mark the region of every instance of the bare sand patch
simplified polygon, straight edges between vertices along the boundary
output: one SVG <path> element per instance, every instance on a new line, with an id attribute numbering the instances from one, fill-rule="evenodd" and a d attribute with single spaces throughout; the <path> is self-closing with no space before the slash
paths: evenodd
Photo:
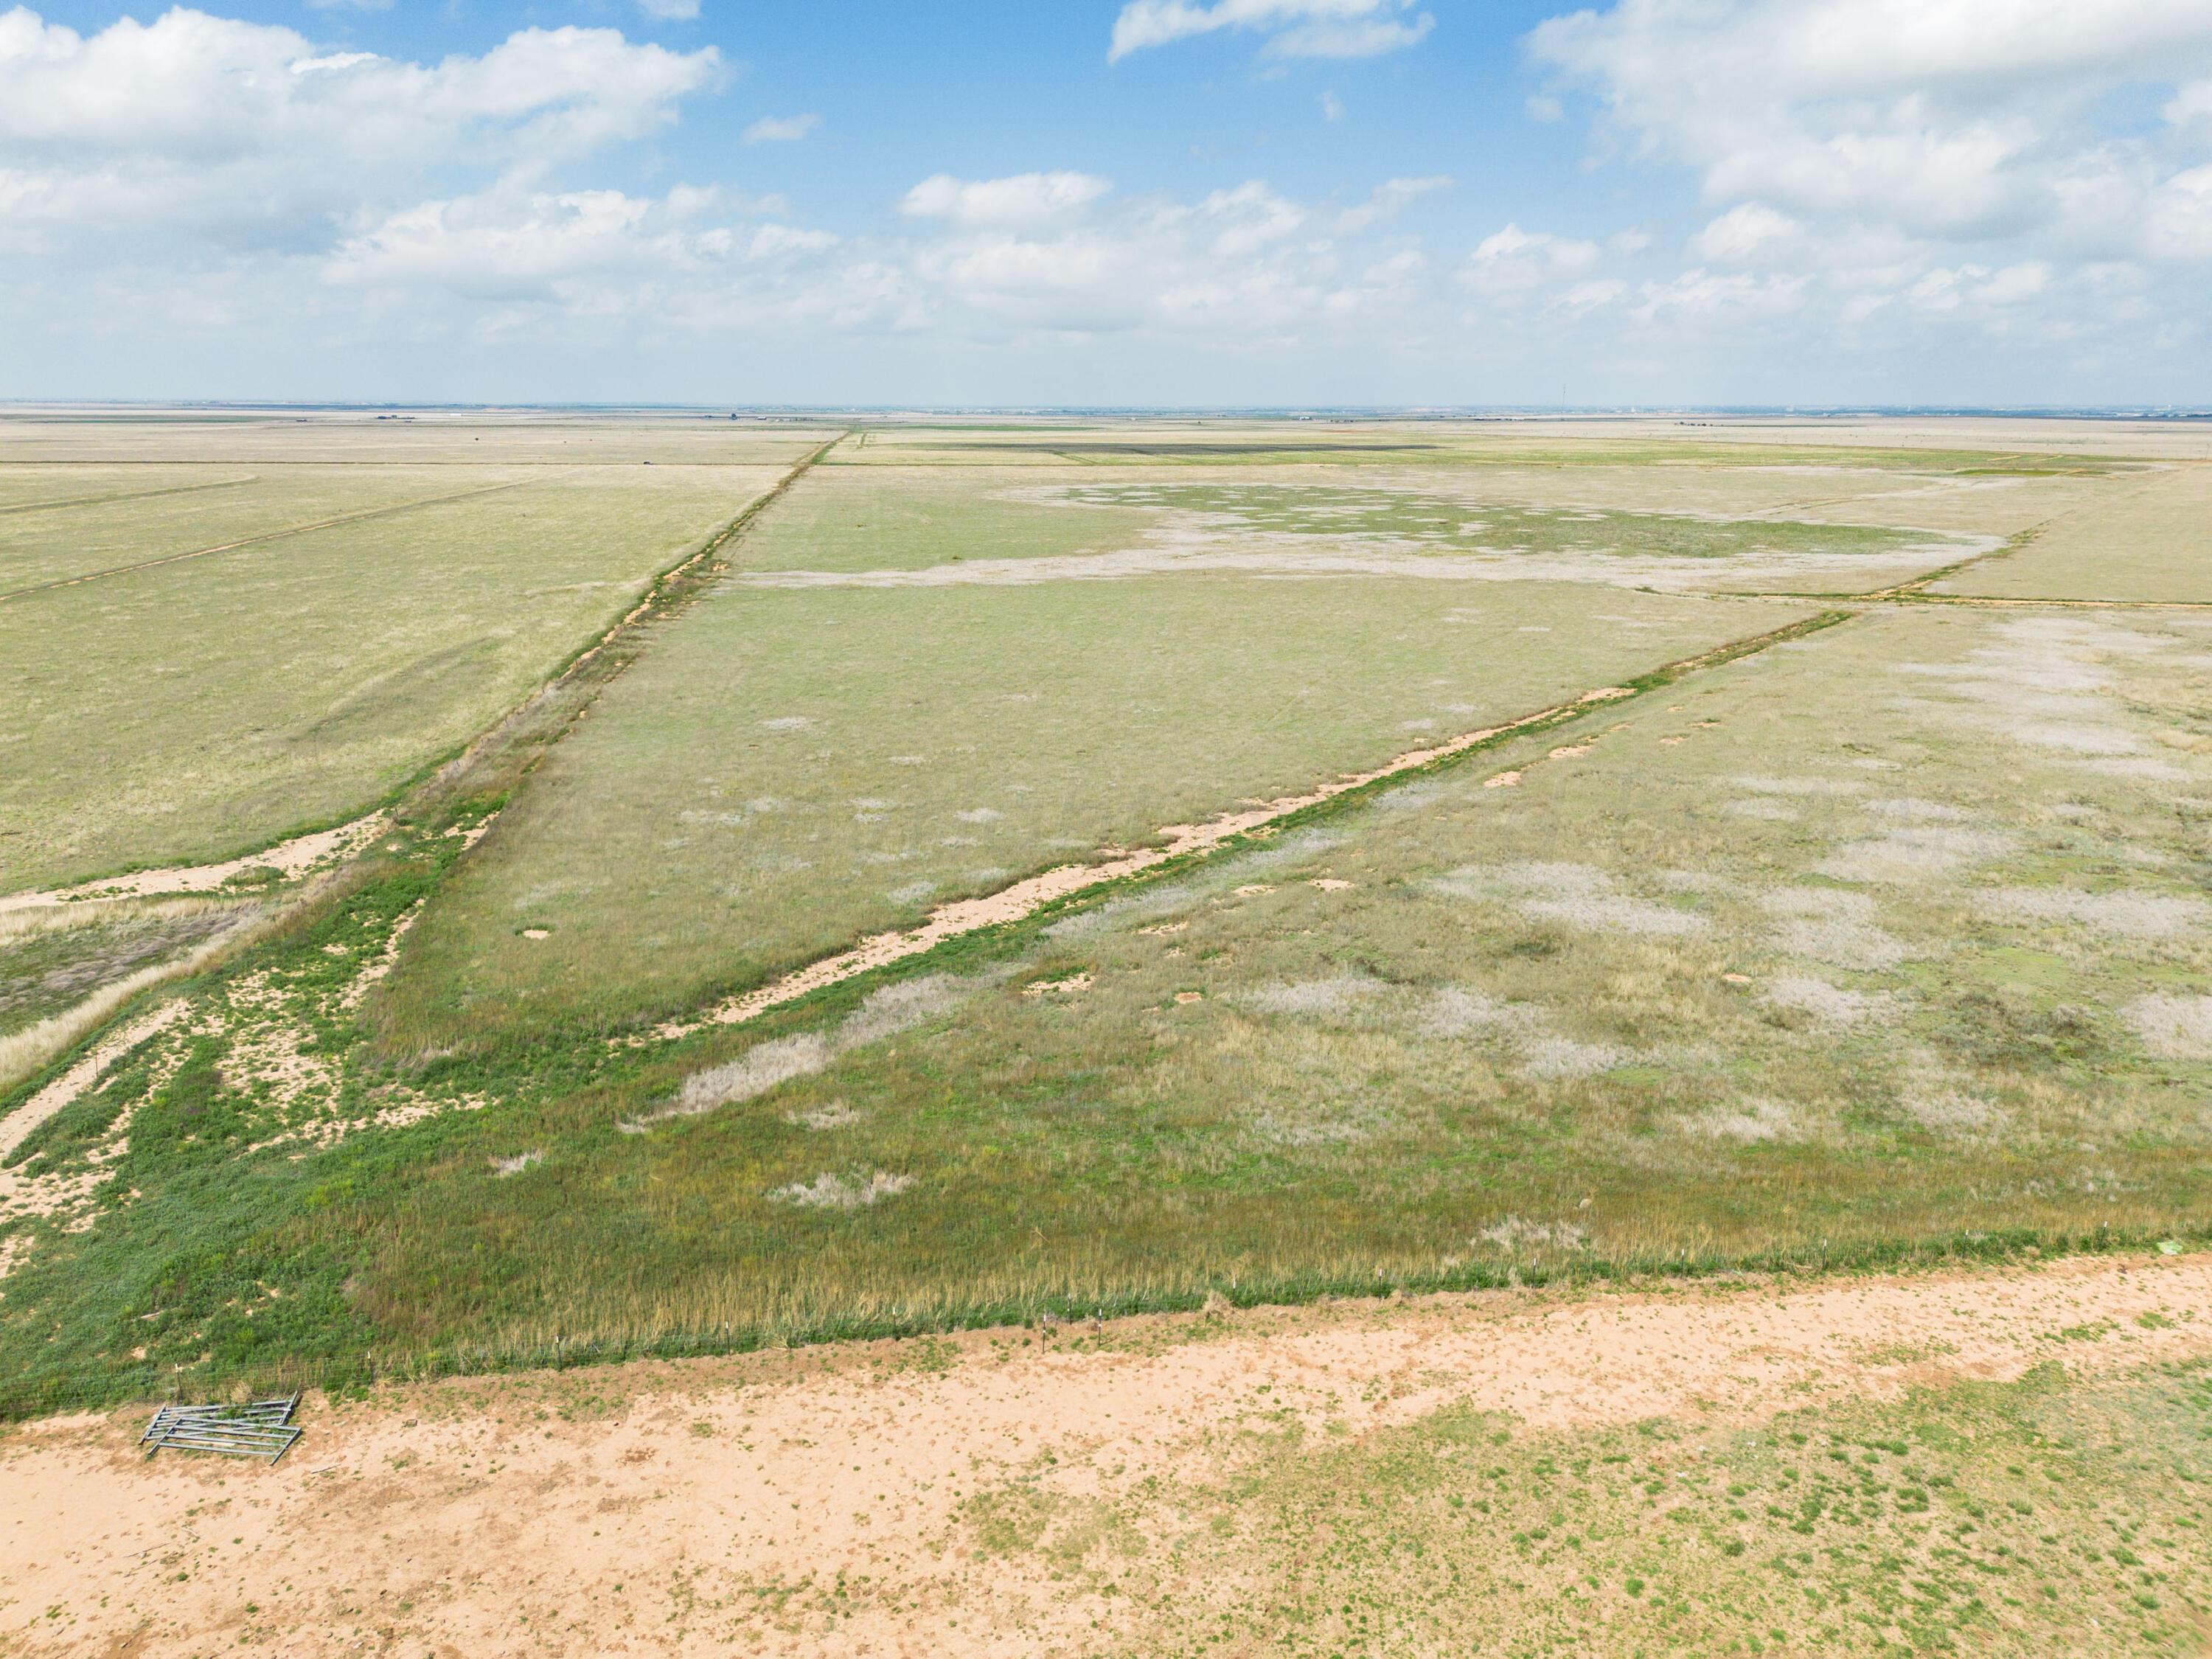
<path id="1" fill-rule="evenodd" d="M 264 868 L 288 880 L 349 858 L 375 838 L 387 824 L 386 815 L 378 811 L 339 827 L 301 836 L 262 852 L 212 864 L 149 870 L 66 888 L 21 892 L 0 896 L 0 912 L 100 899 L 216 891 L 237 877 Z"/>
<path id="2" fill-rule="evenodd" d="M 2038 1268 L 1583 1295 L 1510 1292 L 1113 1322 L 1079 1347 L 1017 1332 L 385 1389 L 366 1401 L 305 1401 L 306 1442 L 275 1468 L 138 1454 L 143 1412 L 80 1415 L 16 1428 L 0 1439 L 0 1475 L 12 1498 L 0 1532 L 0 1591 L 11 1629 L 61 1609 L 43 1652 L 127 1653 L 155 1659 L 206 1651 L 251 1627 L 270 1650 L 315 1658 L 379 1650 L 501 1658 L 548 1651 L 701 1656 L 739 1650 L 953 1656 L 1119 1651 L 1143 1612 L 1042 1556 L 974 1550 L 963 1498 L 1014 1478 L 1042 1493 L 1122 1506 L 1142 1532 L 1170 1536 L 1174 1489 L 1240 1431 L 1363 1437 L 1467 1401 L 1547 1432 L 1680 1417 L 1755 1425 L 1785 1409 L 1969 1381 L 2009 1381 L 2055 1359 L 2085 1378 L 2197 1358 L 2212 1346 L 2212 1326 L 2179 1316 L 2212 1300 L 2212 1257 L 2072 1259 Z M 1496 1249 L 1572 1249 L 1573 1223 L 1509 1223 Z M 798 1621 L 786 1606 L 806 1584 L 850 1586 L 840 1613 Z"/>
<path id="3" fill-rule="evenodd" d="M 1024 998 L 1036 999 L 1056 995 L 1072 995 L 1089 988 L 1094 981 L 1094 976 L 1087 970 L 1059 979 L 1037 981 L 1021 988 Z"/>
<path id="4" fill-rule="evenodd" d="M 143 1042 L 172 1026 L 187 1010 L 188 1003 L 174 999 L 156 1006 L 106 1033 L 78 1060 L 0 1121 L 0 1163 L 13 1154 L 38 1128 L 90 1091 L 115 1063 Z M 75 1182 L 56 1182 L 23 1175 L 21 1171 L 0 1168 L 0 1214 L 53 1214 L 81 1194 Z"/>

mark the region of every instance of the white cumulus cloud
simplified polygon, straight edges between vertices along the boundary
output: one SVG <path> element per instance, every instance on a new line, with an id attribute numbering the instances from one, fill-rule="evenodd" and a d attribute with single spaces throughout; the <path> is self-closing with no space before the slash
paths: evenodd
<path id="1" fill-rule="evenodd" d="M 715 84 L 722 67 L 714 48 L 681 54 L 604 29 L 524 29 L 480 56 L 453 55 L 429 66 L 363 52 L 319 53 L 295 31 L 174 8 L 148 25 L 126 17 L 88 37 L 18 7 L 0 18 L 0 191 L 31 202 L 48 224 L 133 234 L 161 228 L 197 231 L 235 244 L 301 242 L 384 190 L 402 191 L 429 168 L 467 164 L 529 173 L 619 142 L 646 137 L 674 121 L 680 100 Z"/>
<path id="2" fill-rule="evenodd" d="M 812 133 L 821 125 L 821 117 L 816 113 L 805 113 L 790 117 L 763 117 L 751 123 L 741 135 L 740 143 L 750 145 L 765 143 L 790 143 L 802 140 Z"/>
<path id="3" fill-rule="evenodd" d="M 1424 196 L 1450 188 L 1454 181 L 1447 175 L 1392 179 L 1377 187 L 1364 204 L 1339 214 L 1336 227 L 1340 232 L 1356 233 L 1396 216 L 1402 210 Z"/>
<path id="4" fill-rule="evenodd" d="M 1517 224 L 1510 223 L 1480 241 L 1462 270 L 1462 279 L 1479 291 L 1497 295 L 1533 289 L 1559 278 L 1574 276 L 1592 269 L 1602 256 L 1595 242 L 1563 237 L 1549 233 L 1523 231 Z"/>
<path id="5" fill-rule="evenodd" d="M 1111 189 L 1110 182 L 1101 177 L 1069 171 L 1025 173 L 988 180 L 963 180 L 945 173 L 931 176 L 910 189 L 901 204 L 901 211 L 913 217 L 945 219 L 962 225 L 1018 225 L 1064 218 L 1076 213 Z"/>
<path id="6" fill-rule="evenodd" d="M 1692 243 L 1697 254 L 1708 262 L 1732 264 L 1747 264 L 1795 243 L 1802 235 L 1803 227 L 1793 218 L 1760 203 L 1747 201 L 1711 221 Z"/>
<path id="7" fill-rule="evenodd" d="M 1271 57 L 1340 58 L 1376 56 L 1417 44 L 1431 32 L 1435 21 L 1431 15 L 1411 13 L 1412 0 L 1217 0 L 1212 4 L 1194 4 L 1187 0 L 1128 0 L 1116 17 L 1109 43 L 1109 61 L 1117 61 L 1135 52 L 1226 29 L 1261 33 L 1267 37 L 1262 51 Z"/>
<path id="8" fill-rule="evenodd" d="M 1602 100 L 1604 129 L 1632 155 L 1695 168 L 1707 198 L 1815 220 L 1884 224 L 1923 240 L 1973 240 L 2032 234 L 2113 241 L 2115 189 L 2127 202 L 2139 243 L 2142 199 L 2166 161 L 2154 145 L 2112 134 L 2098 118 L 2101 100 L 2126 86 L 2172 86 L 2212 71 L 2212 5 L 2196 0 L 1621 0 L 1611 8 L 1552 18 L 1528 37 L 1532 58 L 1565 82 L 1588 87 Z M 2171 122 L 2193 118 L 2195 94 L 2176 89 L 2166 109 Z"/>

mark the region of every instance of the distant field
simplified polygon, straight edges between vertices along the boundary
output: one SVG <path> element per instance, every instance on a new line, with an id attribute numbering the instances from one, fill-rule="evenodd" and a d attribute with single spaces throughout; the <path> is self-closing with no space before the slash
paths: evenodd
<path id="1" fill-rule="evenodd" d="M 0 601 L 0 890 L 78 879 L 137 865 L 212 860 L 358 811 L 488 723 L 618 614 L 650 577 L 711 534 L 780 476 L 774 469 L 624 469 L 556 472 L 526 484 Z M 422 477 L 387 478 L 371 469 L 368 483 L 291 481 L 269 501 L 243 491 L 167 497 L 131 508 L 192 502 L 193 522 L 137 544 L 154 557 L 422 492 Z M 69 542 L 52 535 L 60 514 L 0 517 L 0 549 L 45 538 L 44 570 L 66 568 Z M 448 493 L 507 479 L 449 471 L 436 482 Z M 93 549 L 79 567 L 127 559 L 130 544 L 120 540 Z"/>
<path id="2" fill-rule="evenodd" d="M 299 1378 L 894 1329 L 1035 1314 L 1773 1261 L 1831 1263 L 2204 1231 L 2212 1009 L 2212 616 L 2169 610 L 1725 596 L 1716 589 L 1869 595 L 1968 557 L 1951 586 L 2185 596 L 2201 556 L 2189 473 L 2127 452 L 1889 441 L 1839 447 L 1418 424 L 1304 429 L 1174 422 L 1025 428 L 882 424 L 841 445 L 610 653 L 448 782 L 414 792 L 356 868 L 312 899 L 276 885 L 222 911 L 157 901 L 0 932 L 0 1039 L 266 905 L 286 925 L 0 1098 L 0 1374 L 22 1379 L 10 1409 L 173 1382 Z M 665 568 L 780 477 L 800 437 L 665 421 L 174 426 L 101 438 L 159 464 L 255 468 L 355 446 L 395 471 L 523 485 L 0 602 L 0 892 L 141 863 L 214 857 L 359 810 L 511 709 Z M 938 907 L 1596 689 L 1634 684 L 1539 735 L 1513 738 L 732 1026 L 701 1022 L 725 996 Z M 117 501 L 103 546 L 179 547 L 228 490 Z M 102 506 L 0 515 L 26 562 L 76 556 L 46 520 Z M 1650 670 L 1734 641 L 1751 653 L 1656 679 Z M 54 486 L 0 466 L 0 507 Z M 556 465 L 564 447 L 656 465 Z"/>
<path id="3" fill-rule="evenodd" d="M 0 477 L 32 469 L 48 471 L 118 466 L 216 467 L 234 471 L 270 465 L 482 466 L 487 465 L 787 465 L 842 428 L 839 422 L 736 421 L 693 415 L 432 412 L 383 418 L 353 411 L 150 415 L 127 411 L 110 415 L 18 414 L 0 418 Z"/>
<path id="4" fill-rule="evenodd" d="M 163 471 L 144 485 L 128 470 L 89 469 L 92 477 L 43 480 L 31 501 L 0 507 L 0 601 L 19 602 L 25 591 L 101 572 L 117 572 L 208 550 L 273 537 L 311 525 L 380 512 L 418 510 L 455 496 L 477 497 L 534 477 L 534 471 L 404 467 L 284 468 L 257 473 L 216 469 L 218 481 L 177 483 L 178 474 Z M 92 492 L 85 504 L 62 505 L 80 499 L 65 493 L 73 487 Z M 0 471 L 0 486 L 21 483 Z"/>
<path id="5" fill-rule="evenodd" d="M 2020 552 L 1944 580 L 1936 592 L 2015 598 L 2212 602 L 2212 464 L 2174 466 L 2127 481 L 2122 489 L 2058 514 Z"/>

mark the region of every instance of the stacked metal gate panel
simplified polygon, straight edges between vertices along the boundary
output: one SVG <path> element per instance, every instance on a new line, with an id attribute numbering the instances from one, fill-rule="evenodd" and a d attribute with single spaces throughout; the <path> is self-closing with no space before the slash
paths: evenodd
<path id="1" fill-rule="evenodd" d="M 303 1433 L 290 1420 L 301 1397 L 297 1392 L 289 1396 L 258 1401 L 243 1405 L 172 1405 L 161 1407 L 142 1438 L 149 1455 L 164 1448 L 206 1451 L 263 1458 L 273 1465 Z"/>

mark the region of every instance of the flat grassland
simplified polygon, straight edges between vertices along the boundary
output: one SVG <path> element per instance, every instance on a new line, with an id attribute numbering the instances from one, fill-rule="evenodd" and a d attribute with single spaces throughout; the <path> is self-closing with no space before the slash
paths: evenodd
<path id="1" fill-rule="evenodd" d="M 1089 859 L 1251 799 L 1268 799 L 1806 614 L 1806 607 L 1703 603 L 1534 585 L 1482 589 L 1424 580 L 1272 582 L 1195 575 L 969 588 L 723 589 L 676 622 L 562 745 L 421 921 L 386 1002 L 397 1042 L 440 1048 L 578 1022 L 601 1029 L 674 1015 L 836 948 L 859 933 L 919 921 L 938 902 L 994 890 L 1048 866 Z"/>
<path id="2" fill-rule="evenodd" d="M 1957 527 L 1986 494 L 1983 473 L 1951 457 L 1938 469 L 1654 462 L 1644 452 L 1537 465 L 1518 450 L 1467 458 L 1436 440 L 1311 446 L 1237 472 L 1220 464 L 1237 440 L 1037 447 L 1034 434 L 850 440 L 752 526 L 718 588 L 658 635 L 423 917 L 385 1001 L 393 1054 L 468 1048 L 533 1026 L 636 1024 L 738 991 L 866 932 L 917 922 L 930 908 L 1255 799 L 1268 799 L 1810 613 L 1661 599 L 1662 592 L 1883 587 L 1989 550 L 2036 511 L 2008 487 L 1980 528 Z M 1911 505 L 1903 528 L 1802 516 L 1848 501 L 1863 518 L 1895 496 Z"/>
<path id="3" fill-rule="evenodd" d="M 539 696 L 537 716 L 397 803 L 387 831 L 335 878 L 246 891 L 216 908 L 251 945 L 138 1005 L 0 1101 L 1 1352 L 26 1403 L 127 1394 L 161 1378 L 330 1378 L 1161 1305 L 1790 1261 L 1863 1261 L 2197 1231 L 2205 1218 L 2205 823 L 2212 820 L 2212 614 L 1962 601 L 1915 586 L 2035 556 L 2037 527 L 2191 470 L 2148 449 L 1788 445 L 1418 427 L 880 428 L 846 437 L 592 670 Z M 361 805 L 492 720 L 779 473 L 702 458 L 738 436 L 670 422 L 663 435 L 699 465 L 553 468 L 556 427 L 498 430 L 498 465 L 551 473 L 503 492 L 33 595 L 112 655 L 29 734 L 10 884 L 221 853 Z M 1500 730 L 1434 762 L 734 1023 L 709 1017 L 766 977 L 967 896 L 1551 708 L 1539 731 Z M 207 946 L 215 910 L 151 900 L 0 941 L 12 1020 L 48 1020 L 81 991 Z M 396 465 L 478 445 L 456 422 L 440 441 L 383 424 L 360 441 Z M 149 458 L 216 462 L 222 434 L 159 426 Z M 179 691 L 112 708 L 154 665 L 173 665 Z M 267 468 L 280 436 L 246 426 L 238 465 Z M 394 669 L 356 653 L 393 612 Z M 268 671 L 270 635 L 328 642 Z M 319 465 L 346 435 L 303 426 Z"/>
<path id="4" fill-rule="evenodd" d="M 1932 592 L 2020 599 L 2068 599 L 2088 601 L 2212 603 L 2212 573 L 2203 556 L 2205 526 L 2212 521 L 2212 466 L 2163 469 L 2130 481 L 2113 499 L 2085 501 L 2078 507 L 2056 514 L 2014 556 L 1975 567 L 1933 586 Z"/>
<path id="5" fill-rule="evenodd" d="M 492 492 L 0 599 L 11 731 L 0 839 L 0 1043 L 111 995 L 52 1062 L 0 1095 L 0 1367 L 9 1413 L 189 1389 L 402 1377 L 1228 1304 L 2157 1246 L 2183 1256 L 2212 1233 L 2212 607 L 2203 591 L 2204 470 L 2163 434 L 2057 423 L 1603 428 L 1404 423 L 868 423 L 793 475 L 823 432 L 647 422 L 418 425 L 97 428 L 164 479 L 362 447 L 378 466 L 480 478 Z M 1998 1631 L 2018 1648 L 2092 1589 L 2051 1537 L 2006 1518 L 2059 1500 L 1987 1447 L 2068 1443 L 2066 1470 L 2160 1534 L 2202 1523 L 2128 1461 L 2202 1407 L 2194 1369 L 2089 1388 L 2021 1364 L 2000 1389 L 1820 1407 L 1780 1440 L 1588 1425 L 1542 1444 L 1460 1399 L 1340 1446 L 1224 1429 L 1253 1455 L 1178 1498 L 1212 1588 L 1194 1600 L 1124 1547 L 1151 1514 L 997 1479 L 939 1517 L 971 1552 L 1147 1599 L 1110 1621 L 1141 1652 L 1195 1648 L 1221 1623 L 1320 1652 L 1429 1650 L 1467 1585 L 1421 1565 L 1516 1553 L 1500 1597 L 1529 1647 L 1773 1642 L 1808 1589 L 1830 1648 Z M 384 799 L 380 833 L 335 872 L 83 905 L 3 903 L 9 891 L 156 861 L 231 857 Z M 2093 1595 L 2121 1646 L 2155 1650 L 2201 1589 L 2126 1528 Z M 1026 902 L 781 991 L 774 977 L 1061 865 L 1097 872 Z M 1681 1563 L 1638 1553 L 1652 1491 L 1684 1474 Z M 252 495 L 247 485 L 0 516 L 15 524 Z M 781 479 L 787 488 L 610 636 L 611 620 Z M 2001 1613 L 1962 1575 L 2000 1541 L 2024 1573 Z M 1376 1530 L 1333 1498 L 1348 1482 L 1420 1518 Z M 191 976 L 124 1000 L 155 964 L 191 962 Z M 69 541 L 42 528 L 24 556 L 64 568 Z M 1172 827 L 1244 815 L 1164 858 Z M 1589 1578 L 1589 1607 L 1534 1591 Z M 480 732 L 462 763 L 400 787 Z"/>
<path id="6" fill-rule="evenodd" d="M 653 576 L 714 534 L 781 476 L 755 445 L 742 464 L 722 466 L 510 469 L 287 466 L 272 480 L 101 507 L 0 515 L 0 890 L 70 882 L 134 866 L 221 858 L 359 811 L 483 727 L 632 603 Z"/>

